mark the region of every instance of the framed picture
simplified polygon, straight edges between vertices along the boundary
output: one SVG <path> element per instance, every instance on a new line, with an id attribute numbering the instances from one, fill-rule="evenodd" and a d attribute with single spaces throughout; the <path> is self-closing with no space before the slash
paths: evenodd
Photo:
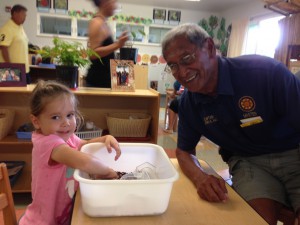
<path id="1" fill-rule="evenodd" d="M 26 80 L 25 68 L 25 64 L 9 63 L 0 63 L 0 87 L 10 87 L 25 86 L 27 85 Z"/>
<path id="2" fill-rule="evenodd" d="M 66 11 L 68 10 L 68 0 L 54 0 L 54 8 L 55 10 Z"/>
<path id="3" fill-rule="evenodd" d="M 36 0 L 36 7 L 39 8 L 50 9 L 51 7 L 51 0 Z"/>
<path id="4" fill-rule="evenodd" d="M 181 11 L 169 10 L 168 13 L 168 19 L 170 23 L 177 23 L 177 25 L 180 21 L 181 15 Z"/>
<path id="5" fill-rule="evenodd" d="M 166 19 L 166 10 L 164 9 L 155 9 L 157 8 L 153 9 L 153 18 L 154 22 L 156 22 L 163 23 Z"/>
<path id="6" fill-rule="evenodd" d="M 134 66 L 134 62 L 131 60 L 122 60 L 112 59 L 110 60 L 111 80 L 111 87 L 113 91 L 135 91 L 135 85 Z"/>

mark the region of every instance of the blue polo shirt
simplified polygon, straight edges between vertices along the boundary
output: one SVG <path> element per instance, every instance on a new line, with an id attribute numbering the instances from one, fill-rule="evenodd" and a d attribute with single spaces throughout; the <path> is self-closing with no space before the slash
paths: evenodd
<path id="1" fill-rule="evenodd" d="M 218 58 L 218 68 L 219 72 L 217 92 L 217 96 L 213 97 L 187 91 L 182 95 L 179 109 L 178 146 L 182 150 L 193 153 L 195 148 L 201 137 L 203 135 L 215 143 L 220 146 L 220 153 L 226 162 L 232 155 L 249 156 L 253 156 L 275 152 L 280 152 L 295 148 L 299 145 L 300 139 L 300 79 L 296 78 L 285 66 L 279 62 L 267 57 L 255 55 L 249 55 L 233 58 Z"/>

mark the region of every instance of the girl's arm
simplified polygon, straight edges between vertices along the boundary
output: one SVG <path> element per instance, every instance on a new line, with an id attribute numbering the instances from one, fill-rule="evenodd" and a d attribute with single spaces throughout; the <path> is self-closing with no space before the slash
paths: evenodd
<path id="1" fill-rule="evenodd" d="M 82 146 L 88 143 L 93 143 L 97 142 L 104 143 L 109 153 L 111 153 L 113 148 L 116 152 L 115 160 L 116 160 L 120 157 L 121 153 L 121 152 L 118 141 L 112 136 L 110 135 L 107 135 L 99 137 L 86 141 L 87 140 L 82 140 Z"/>
<path id="2" fill-rule="evenodd" d="M 51 160 L 55 162 L 67 165 L 69 167 L 81 170 L 87 173 L 97 175 L 97 178 L 108 179 L 119 178 L 116 172 L 102 163 L 98 158 L 90 154 L 84 153 L 79 151 L 75 151 L 66 144 L 63 144 L 53 149 L 51 156 Z M 116 152 L 115 161 L 119 158 L 121 154 L 121 150 L 117 141 L 114 137 L 110 135 L 106 135 L 101 137 L 95 138 L 88 141 L 82 140 L 83 145 L 84 144 L 98 142 L 106 143 L 105 144 L 109 153 L 111 153 L 113 147 Z"/>

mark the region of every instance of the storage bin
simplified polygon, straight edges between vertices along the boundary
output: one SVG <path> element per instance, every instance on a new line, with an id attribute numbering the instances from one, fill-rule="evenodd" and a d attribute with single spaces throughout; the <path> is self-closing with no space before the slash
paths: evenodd
<path id="1" fill-rule="evenodd" d="M 102 134 L 102 129 L 98 129 L 100 130 L 90 131 L 85 131 L 75 132 L 75 133 L 78 137 L 82 139 L 87 140 L 94 138 L 100 137 Z"/>
<path id="2" fill-rule="evenodd" d="M 16 132 L 17 137 L 18 139 L 31 140 L 32 134 L 32 133 L 35 129 L 32 123 L 31 122 L 27 122 L 20 126 Z"/>
<path id="3" fill-rule="evenodd" d="M 108 129 L 110 134 L 116 137 L 146 137 L 149 126 L 151 120 L 151 116 L 145 113 L 112 113 L 107 116 L 107 123 Z"/>
<path id="4" fill-rule="evenodd" d="M 172 190 L 173 184 L 178 178 L 178 173 L 163 149 L 160 146 L 152 144 L 128 143 L 120 143 L 120 147 L 122 151 L 120 158 L 116 162 L 114 159 L 115 155 L 108 153 L 106 147 L 101 143 L 92 143 L 83 146 L 80 151 L 95 155 L 105 164 L 117 171 L 129 173 L 136 170 L 137 167 L 147 162 L 154 165 L 157 179 L 143 180 L 92 180 L 87 173 L 81 171 L 76 169 L 74 173 L 74 178 L 79 182 L 83 212 L 92 217 L 130 216 L 149 215 L 155 215 L 164 213 L 168 207 L 170 195 Z"/>
<path id="5" fill-rule="evenodd" d="M 26 139 L 31 140 L 32 134 L 32 132 L 23 132 L 17 131 L 16 134 L 18 139 Z"/>
<path id="6" fill-rule="evenodd" d="M 6 136 L 7 136 L 10 131 L 11 127 L 12 127 L 15 114 L 15 111 L 12 109 L 8 109 L 0 108 L 0 140 Z"/>

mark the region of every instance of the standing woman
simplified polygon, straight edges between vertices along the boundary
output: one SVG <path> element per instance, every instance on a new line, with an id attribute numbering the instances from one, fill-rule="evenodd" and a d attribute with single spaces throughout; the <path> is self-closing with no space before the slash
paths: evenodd
<path id="1" fill-rule="evenodd" d="M 122 34 L 116 42 L 113 41 L 111 29 L 107 23 L 107 18 L 113 15 L 116 8 L 116 0 L 93 0 L 94 4 L 98 7 L 98 11 L 95 16 L 91 20 L 89 24 L 89 47 L 98 53 L 101 58 L 101 62 L 97 57 L 91 58 L 92 63 L 88 71 L 86 79 L 86 85 L 89 87 L 96 87 L 109 88 L 111 87 L 110 66 L 110 59 L 114 59 L 114 51 L 124 46 L 125 42 L 129 39 L 126 32 L 122 33 Z"/>

